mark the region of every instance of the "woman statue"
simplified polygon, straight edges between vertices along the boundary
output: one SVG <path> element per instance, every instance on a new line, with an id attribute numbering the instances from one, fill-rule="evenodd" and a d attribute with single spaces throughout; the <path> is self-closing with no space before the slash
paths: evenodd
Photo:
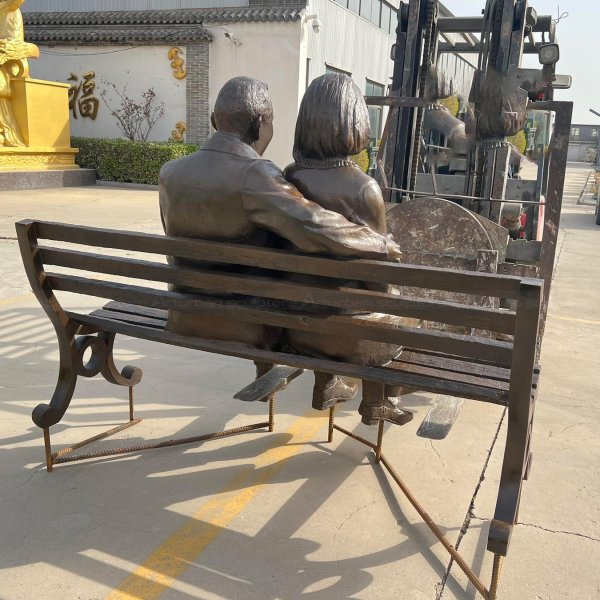
<path id="1" fill-rule="evenodd" d="M 39 49 L 35 45 L 24 42 L 23 22 L 20 7 L 25 0 L 0 0 L 0 147 L 5 146 L 13 147 L 24 146 L 25 144 L 14 116 L 11 103 L 13 94 L 11 79 L 29 77 L 29 71 L 27 58 L 34 58 L 39 56 Z"/>
<path id="2" fill-rule="evenodd" d="M 349 157 L 357 154 L 367 146 L 370 138 L 370 127 L 368 110 L 360 90 L 350 78 L 343 74 L 327 74 L 314 80 L 308 88 L 301 103 L 296 126 L 293 154 L 295 162 L 286 169 L 285 176 L 305 197 L 327 209 L 339 213 L 355 224 L 365 225 L 381 234 L 387 234 L 384 204 L 380 187 L 372 178 L 363 173 Z M 310 355 L 379 366 L 388 363 L 400 353 L 401 348 L 395 345 L 366 341 L 354 342 L 347 338 L 288 330 L 286 334 L 288 344 L 297 351 Z M 396 388 L 386 385 L 386 401 L 374 406 L 364 399 L 359 408 L 363 423 L 371 425 L 383 420 L 399 424 L 406 423 L 412 415 L 395 407 Z M 339 377 L 323 373 L 315 373 L 315 385 L 313 393 L 313 408 L 326 410 L 337 401 L 349 400 L 355 394 L 342 393 L 332 399 L 330 390 L 339 388 Z M 309 281 L 333 287 L 365 287 L 361 282 L 313 278 Z M 356 318 L 398 323 L 402 318 L 385 315 L 361 313 Z M 369 283 L 369 288 L 382 290 L 383 286 Z M 309 276 L 293 276 L 307 282 Z"/>

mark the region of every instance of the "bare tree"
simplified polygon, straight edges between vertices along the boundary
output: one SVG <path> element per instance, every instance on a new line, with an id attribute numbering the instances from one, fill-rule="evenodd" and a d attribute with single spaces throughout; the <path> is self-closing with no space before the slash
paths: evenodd
<path id="1" fill-rule="evenodd" d="M 100 97 L 116 121 L 119 128 L 125 137 L 133 141 L 147 141 L 149 135 L 156 124 L 165 114 L 165 103 L 156 104 L 156 93 L 152 87 L 141 94 L 141 99 L 136 100 L 127 95 L 127 85 L 120 91 L 114 83 L 102 82 L 107 86 L 111 87 L 120 100 L 120 106 L 115 108 L 107 98 L 108 94 L 106 88 L 100 93 Z"/>

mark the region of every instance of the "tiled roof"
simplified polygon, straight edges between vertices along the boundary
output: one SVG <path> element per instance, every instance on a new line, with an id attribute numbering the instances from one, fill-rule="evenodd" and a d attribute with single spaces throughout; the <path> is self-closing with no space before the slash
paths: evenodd
<path id="1" fill-rule="evenodd" d="M 213 40 L 212 34 L 201 26 L 213 23 L 260 22 L 288 22 L 300 19 L 306 4 L 296 4 L 287 6 L 257 5 L 243 7 L 167 10 L 71 12 L 36 12 L 24 14 L 27 40 L 36 43 L 63 43 L 80 45 L 145 43 L 149 44 L 165 42 L 181 43 Z"/>
<path id="2" fill-rule="evenodd" d="M 26 26 L 26 40 L 38 44 L 62 43 L 69 45 L 104 45 L 111 44 L 115 45 L 172 43 L 176 44 L 193 43 L 204 41 L 211 41 L 214 37 L 203 27 L 198 25 L 194 26 L 187 25 L 181 26 L 135 26 L 121 27 L 97 25 L 60 26 L 54 25 L 48 26 Z"/>
<path id="3" fill-rule="evenodd" d="M 285 6 L 259 5 L 225 8 L 208 8 L 165 10 L 124 11 L 66 12 L 37 12 L 27 13 L 23 15 L 27 27 L 86 26 L 137 25 L 141 26 L 154 25 L 200 25 L 210 23 L 295 21 L 301 18 L 302 12 L 306 7 L 306 2 Z"/>

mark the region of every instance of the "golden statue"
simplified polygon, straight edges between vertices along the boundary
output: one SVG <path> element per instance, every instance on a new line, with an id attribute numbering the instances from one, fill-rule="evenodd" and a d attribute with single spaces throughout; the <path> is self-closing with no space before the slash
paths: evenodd
<path id="1" fill-rule="evenodd" d="M 173 142 L 184 142 L 184 135 L 187 128 L 185 122 L 180 121 L 176 123 L 174 131 L 172 129 L 171 135 L 168 141 Z"/>
<path id="2" fill-rule="evenodd" d="M 18 147 L 26 145 L 21 133 L 12 108 L 13 88 L 11 81 L 15 79 L 22 79 L 29 76 L 28 58 L 35 58 L 39 56 L 39 50 L 36 45 L 24 42 L 23 20 L 20 7 L 25 0 L 0 0 L 0 146 Z"/>
<path id="3" fill-rule="evenodd" d="M 68 94 L 70 86 L 63 83 L 33 79 L 29 75 L 28 59 L 40 57 L 38 46 L 24 41 L 23 19 L 20 9 L 25 0 L 0 0 L 0 172 L 79 169 L 74 160 L 78 150 L 70 147 L 69 106 Z"/>

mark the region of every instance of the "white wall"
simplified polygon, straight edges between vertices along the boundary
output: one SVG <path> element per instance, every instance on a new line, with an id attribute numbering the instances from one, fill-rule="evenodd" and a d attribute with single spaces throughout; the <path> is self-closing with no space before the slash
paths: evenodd
<path id="1" fill-rule="evenodd" d="M 304 88 L 299 91 L 300 65 L 300 46 L 301 24 L 297 21 L 289 23 L 237 23 L 220 26 L 211 24 L 206 27 L 214 36 L 214 40 L 210 45 L 209 104 L 212 110 L 217 94 L 225 82 L 234 76 L 248 76 L 267 82 L 274 107 L 274 137 L 265 156 L 283 168 L 292 161 L 293 137 L 298 107 Z M 223 35 L 227 29 L 242 44 L 238 47 Z"/>
<path id="2" fill-rule="evenodd" d="M 390 58 L 390 51 L 395 39 L 365 19 L 330 0 L 311 0 L 307 11 L 312 14 L 317 14 L 323 25 L 319 33 L 314 32 L 310 23 L 304 27 L 307 46 L 307 55 L 310 60 L 309 81 L 325 73 L 325 64 L 351 73 L 355 82 L 364 93 L 367 78 L 373 81 L 387 86 L 393 71 L 393 64 Z"/>
<path id="3" fill-rule="evenodd" d="M 95 71 L 96 90 L 95 95 L 100 101 L 99 93 L 107 88 L 109 102 L 116 107 L 121 103 L 112 89 L 103 82 L 113 83 L 121 90 L 127 85 L 127 94 L 133 98 L 140 98 L 141 93 L 153 87 L 157 95 L 156 103 L 165 102 L 165 114 L 152 131 L 149 140 L 167 140 L 177 121 L 186 121 L 186 81 L 174 79 L 167 54 L 169 46 L 150 46 L 130 48 L 108 46 L 104 47 L 75 47 L 57 46 L 52 48 L 40 46 L 41 54 L 39 59 L 30 60 L 31 77 L 46 80 L 66 82 L 71 72 L 75 73 L 81 78 L 84 72 Z M 71 116 L 71 133 L 76 136 L 93 137 L 123 137 L 107 107 L 101 100 L 97 120 L 79 117 L 75 119 Z"/>
<path id="4" fill-rule="evenodd" d="M 393 73 L 393 63 L 389 55 L 395 38 L 353 12 L 344 8 L 332 0 L 311 0 L 308 10 L 308 14 L 316 14 L 323 24 L 319 33 L 314 32 L 310 20 L 304 27 L 303 43 L 309 63 L 305 59 L 301 64 L 301 89 L 303 94 L 306 83 L 325 73 L 326 65 L 351 73 L 352 78 L 364 94 L 366 90 L 367 79 L 385 86 L 386 93 Z M 381 127 L 381 135 L 389 109 L 384 108 L 382 112 Z"/>

